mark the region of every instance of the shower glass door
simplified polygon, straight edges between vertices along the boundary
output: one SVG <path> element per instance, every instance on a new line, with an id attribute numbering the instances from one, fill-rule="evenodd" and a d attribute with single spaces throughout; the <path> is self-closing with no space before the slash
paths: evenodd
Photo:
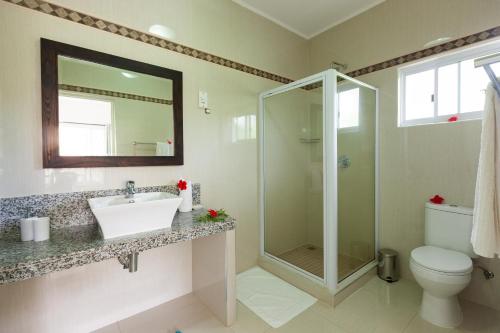
<path id="1" fill-rule="evenodd" d="M 324 119 L 324 77 L 320 76 L 267 95 L 262 99 L 261 128 L 263 139 L 261 143 L 263 172 L 263 210 L 263 250 L 265 254 L 289 265 L 312 277 L 323 280 L 325 276 L 324 261 L 324 220 L 323 197 L 324 184 L 323 161 L 324 141 L 323 137 Z"/>
<path id="2" fill-rule="evenodd" d="M 259 121 L 261 255 L 286 266 L 303 275 L 320 281 L 333 292 L 340 290 L 376 265 L 375 256 L 376 250 L 377 198 L 376 162 L 377 89 L 332 70 L 328 70 L 298 81 L 261 93 Z"/>
<path id="3" fill-rule="evenodd" d="M 336 107 L 338 111 L 337 134 L 338 171 L 337 175 L 338 207 L 338 280 L 341 281 L 375 260 L 376 235 L 376 120 L 377 95 L 375 89 L 365 84 L 338 73 L 337 82 Z"/>

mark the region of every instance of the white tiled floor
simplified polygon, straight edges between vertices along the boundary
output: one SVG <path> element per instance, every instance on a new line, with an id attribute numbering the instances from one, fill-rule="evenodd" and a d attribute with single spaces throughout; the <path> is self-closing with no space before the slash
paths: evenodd
<path id="1" fill-rule="evenodd" d="M 416 333 L 455 333 L 459 332 L 490 333 L 500 333 L 500 313 L 471 302 L 461 302 L 465 320 L 460 328 L 454 329 L 443 329 L 427 323 L 420 318 L 418 314 L 421 295 L 421 289 L 412 281 L 402 280 L 393 284 L 389 284 L 375 277 L 334 309 L 320 301 L 282 327 L 274 330 L 242 304 L 238 304 L 238 320 L 232 327 L 226 328 L 191 294 L 173 302 L 162 305 L 99 330 L 94 333 L 127 333 L 131 332 L 170 333 L 174 326 L 181 328 L 183 333 L 270 333 L 274 332 L 293 333 L 370 333 L 380 332 L 389 333 L 393 332 Z"/>

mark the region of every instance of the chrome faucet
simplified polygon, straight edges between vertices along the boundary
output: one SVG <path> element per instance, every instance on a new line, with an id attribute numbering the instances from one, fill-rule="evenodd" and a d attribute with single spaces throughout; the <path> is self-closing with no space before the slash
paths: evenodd
<path id="1" fill-rule="evenodd" d="M 133 198 L 135 193 L 136 193 L 135 184 L 135 182 L 133 181 L 127 181 L 126 186 L 126 193 L 125 198 Z"/>

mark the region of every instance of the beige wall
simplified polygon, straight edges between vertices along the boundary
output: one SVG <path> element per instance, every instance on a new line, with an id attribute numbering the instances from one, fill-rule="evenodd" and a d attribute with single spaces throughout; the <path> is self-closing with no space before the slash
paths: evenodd
<path id="1" fill-rule="evenodd" d="M 402 128 L 397 128 L 397 68 L 391 68 L 357 78 L 380 88 L 380 171 L 381 197 L 380 236 L 381 246 L 394 248 L 400 252 L 403 277 L 411 278 L 408 262 L 410 251 L 424 243 L 424 203 L 432 194 L 441 193 L 449 202 L 472 207 L 480 136 L 480 122 L 476 121 Z M 458 37 L 481 31 L 499 25 L 500 1 L 490 0 L 477 1 L 473 0 L 423 0 L 419 1 L 405 0 L 388 0 L 380 5 L 322 34 L 311 40 L 311 73 L 326 69 L 333 60 L 347 63 L 349 72 L 375 63 L 424 48 L 424 44 L 439 37 Z M 500 309 L 500 283 L 498 279 L 485 281 L 476 270 L 470 287 L 463 293 L 465 297 Z M 483 264 L 500 275 L 500 262 L 482 259 Z"/>
<path id="2" fill-rule="evenodd" d="M 114 140 L 116 148 L 114 154 L 118 156 L 152 156 L 156 155 L 156 142 L 166 142 L 174 138 L 173 110 L 172 106 L 163 104 L 113 98 L 113 118 Z M 149 143 L 154 143 L 147 145 L 132 145 L 134 141 Z"/>
<path id="3" fill-rule="evenodd" d="M 66 270 L 0 287 L 0 314 L 1 332 L 10 333 L 87 333 L 115 322 L 121 318 L 126 318 L 144 310 L 161 304 L 186 294 L 192 292 L 192 242 L 189 241 L 143 252 L 139 256 L 137 272 L 131 273 L 123 269 L 116 259 L 112 259 Z"/>
<path id="4" fill-rule="evenodd" d="M 144 96 L 170 100 L 172 99 L 172 81 L 168 79 L 121 69 L 121 68 L 102 65 L 67 57 L 58 57 L 58 83 L 113 91 Z M 136 76 L 132 78 L 128 78 L 122 75 L 125 72 Z"/>
<path id="5" fill-rule="evenodd" d="M 274 82 L 145 44 L 0 1 L 0 47 L 1 52 L 0 77 L 0 197 L 20 196 L 41 193 L 50 193 L 117 188 L 123 188 L 125 180 L 134 179 L 138 186 L 172 183 L 179 177 L 186 177 L 202 184 L 202 201 L 207 207 L 224 208 L 239 221 L 236 234 L 238 271 L 255 265 L 258 255 L 259 232 L 257 198 L 257 144 L 255 139 L 232 142 L 233 118 L 243 115 L 256 115 L 258 108 L 258 93 L 279 85 Z M 41 137 L 40 56 L 39 37 L 51 39 L 181 71 L 184 76 L 184 166 L 174 167 L 96 168 L 68 169 L 42 169 Z M 90 0 L 86 1 L 56 1 L 61 4 L 134 28 L 146 30 L 149 25 L 157 22 L 167 24 L 177 31 L 177 41 L 237 61 L 291 77 L 302 77 L 306 71 L 303 66 L 308 63 L 307 41 L 247 11 L 228 0 L 214 1 L 190 0 L 152 0 L 147 2 L 136 0 L 112 0 L 108 1 Z M 207 116 L 197 106 L 198 89 L 208 91 L 212 115 Z M 106 283 L 111 293 L 142 292 L 137 288 L 128 291 L 124 286 Z M 77 290 L 62 290 L 60 299 L 74 299 L 81 296 Z M 151 270 L 151 285 L 161 283 L 164 272 Z M 72 280 L 83 281 L 92 278 L 83 269 L 72 275 Z M 97 279 L 105 279 L 108 270 L 117 265 L 106 261 Z M 172 294 L 163 294 L 171 298 L 174 294 L 173 290 L 184 290 L 181 284 L 167 285 Z M 156 252 L 157 260 L 170 261 L 172 254 Z M 48 279 L 48 284 L 57 286 L 57 281 Z M 12 287 L 0 287 L 5 294 Z M 94 320 L 104 322 L 107 318 L 101 317 Z"/>
<path id="6" fill-rule="evenodd" d="M 53 0 L 54 3 L 101 17 L 141 31 L 146 31 L 151 24 L 157 23 L 164 24 L 176 31 L 175 41 L 220 56 L 295 79 L 302 77 L 307 73 L 308 59 L 307 41 L 267 20 L 245 9 L 229 0 L 185 0 L 181 1 L 169 0 L 151 0 L 146 3 L 142 0 L 126 0 L 126 4 L 119 0 L 104 1 L 98 0 Z"/>

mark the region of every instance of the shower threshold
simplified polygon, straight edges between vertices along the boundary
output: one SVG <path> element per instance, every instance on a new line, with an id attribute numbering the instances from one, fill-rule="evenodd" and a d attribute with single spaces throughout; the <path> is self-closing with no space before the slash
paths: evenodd
<path id="1" fill-rule="evenodd" d="M 308 244 L 306 244 L 283 253 L 277 257 L 291 264 L 320 278 L 324 278 L 324 269 L 323 248 Z M 339 254 L 338 263 L 338 276 L 340 281 L 358 270 L 370 261 L 365 261 L 343 254 Z"/>

